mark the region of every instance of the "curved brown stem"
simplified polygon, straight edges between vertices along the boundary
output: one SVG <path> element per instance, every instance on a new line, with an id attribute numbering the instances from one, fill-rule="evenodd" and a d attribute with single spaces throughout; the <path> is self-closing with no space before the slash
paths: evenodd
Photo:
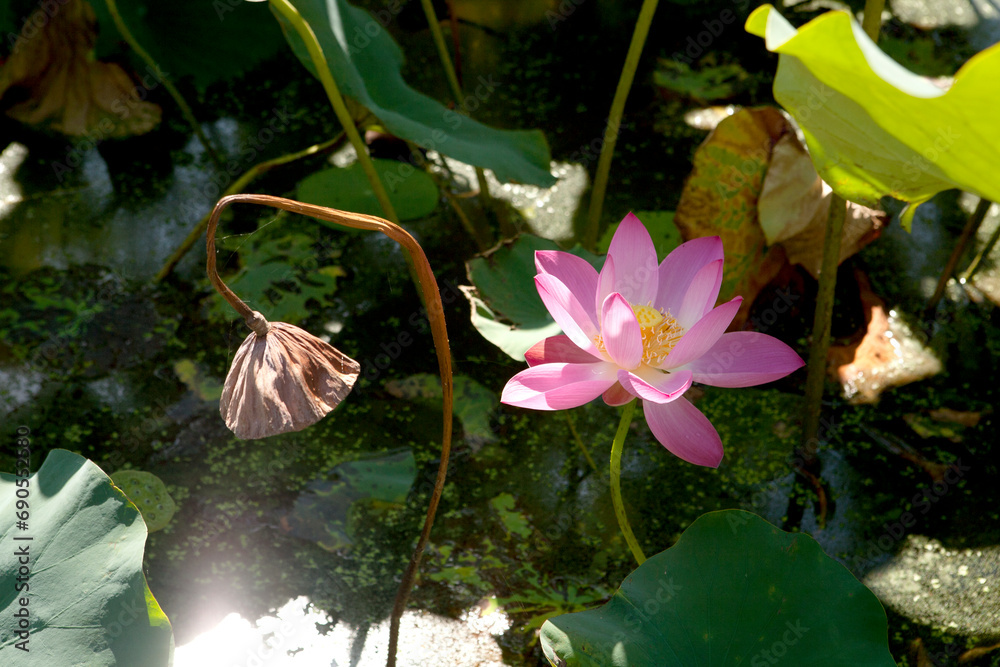
<path id="1" fill-rule="evenodd" d="M 405 229 L 391 222 L 375 216 L 346 212 L 269 195 L 247 194 L 236 194 L 221 198 L 213 210 L 208 224 L 207 237 L 208 258 L 207 271 L 214 287 L 250 324 L 256 314 L 223 283 L 216 270 L 214 237 L 219 216 L 225 208 L 234 203 L 249 203 L 268 206 L 308 216 L 347 227 L 380 232 L 400 244 L 409 255 L 416 278 L 417 287 L 424 299 L 439 365 L 443 402 L 443 429 L 441 457 L 423 528 L 398 590 L 390 620 L 390 633 L 387 665 L 394 667 L 399 633 L 399 623 L 415 579 L 424 550 L 428 541 L 445 482 L 450 453 L 452 435 L 453 389 L 451 358 L 443 306 L 432 269 L 421 246 Z"/>

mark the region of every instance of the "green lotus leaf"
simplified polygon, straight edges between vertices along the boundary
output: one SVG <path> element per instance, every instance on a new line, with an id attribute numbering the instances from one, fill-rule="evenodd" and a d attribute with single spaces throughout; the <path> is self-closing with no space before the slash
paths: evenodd
<path id="1" fill-rule="evenodd" d="M 489 423 L 500 403 L 496 394 L 471 378 L 456 373 L 453 377 L 453 413 L 461 422 L 465 440 L 472 446 L 477 447 L 495 440 L 496 436 Z M 402 378 L 388 381 L 384 387 L 391 395 L 407 400 L 428 402 L 440 407 L 443 394 L 438 374 L 421 373 Z"/>
<path id="2" fill-rule="evenodd" d="M 296 184 L 300 201 L 337 209 L 378 216 L 384 213 L 360 164 L 356 162 L 347 167 L 335 167 L 315 172 Z M 403 221 L 421 218 L 431 213 L 436 208 L 440 196 L 437 186 L 427 173 L 408 164 L 394 160 L 372 159 L 375 169 L 386 188 L 391 202 L 399 217 Z"/>
<path id="3" fill-rule="evenodd" d="M 750 512 L 727 510 L 702 515 L 685 531 L 674 546 L 654 556 L 629 575 L 608 603 L 598 608 L 552 618 L 543 625 L 541 635 L 543 651 L 552 665 L 574 665 L 628 667 L 734 666 L 757 667 L 779 663 L 820 667 L 892 667 L 895 663 L 888 650 L 887 619 L 879 600 L 841 565 L 825 554 L 811 536 L 784 532 Z"/>
<path id="4" fill-rule="evenodd" d="M 466 263 L 468 275 L 475 288 L 462 288 L 472 307 L 471 322 L 481 335 L 517 361 L 523 361 L 525 352 L 536 343 L 547 337 L 560 334 L 561 330 L 551 317 L 538 295 L 534 282 L 535 273 L 534 253 L 538 250 L 561 250 L 555 242 L 528 234 L 523 234 L 511 241 L 507 241 L 495 249 Z M 578 246 L 568 251 L 583 258 L 600 270 L 605 257 L 592 254 Z"/>
<path id="5" fill-rule="evenodd" d="M 147 530 L 136 507 L 98 466 L 78 454 L 58 449 L 52 450 L 36 473 L 26 477 L 0 473 L 0 571 L 9 585 L 0 586 L 0 662 L 4 664 L 115 666 L 120 665 L 166 666 L 172 662 L 173 638 L 170 624 L 147 585 L 141 568 Z M 19 590 L 15 577 L 22 567 L 30 571 Z M 19 642 L 25 642 L 24 662 L 18 663 Z M 15 523 L 16 512 L 26 512 L 24 523 Z M 24 501 L 27 509 L 18 509 L 17 501 Z M 19 623 L 26 618 L 27 629 Z"/>
<path id="6" fill-rule="evenodd" d="M 400 48 L 384 27 L 393 17 L 389 8 L 377 11 L 375 16 L 342 0 L 290 0 L 315 34 L 333 77 L 341 91 L 370 110 L 390 133 L 469 164 L 491 169 L 500 181 L 515 181 L 548 187 L 557 180 L 550 174 L 550 152 L 546 141 L 541 131 L 501 130 L 491 128 L 445 107 L 431 98 L 409 87 L 400 72 L 404 59 Z M 467 108 L 484 103 L 502 83 L 486 76 L 467 84 Z M 316 69 L 300 36 L 284 18 L 277 15 L 291 48 L 307 68 L 315 74 Z"/>
<path id="7" fill-rule="evenodd" d="M 767 49 L 780 54 L 774 86 L 774 97 L 800 123 L 815 166 L 825 181 L 843 198 L 875 208 L 884 194 L 910 203 L 901 221 L 909 230 L 916 207 L 944 189 L 961 188 L 993 201 L 1000 199 L 1000 179 L 994 166 L 1000 150 L 1000 128 L 994 120 L 1000 101 L 1000 44 L 974 55 L 959 71 L 947 92 L 901 66 L 879 49 L 848 12 L 829 11 L 796 31 L 770 4 L 757 8 L 747 20 L 746 30 L 765 39 Z"/>
<path id="8" fill-rule="evenodd" d="M 282 519 L 282 525 L 293 536 L 315 542 L 325 549 L 335 551 L 349 547 L 354 543 L 354 526 L 351 520 L 353 506 L 366 502 L 373 510 L 386 509 L 403 505 L 416 476 L 416 462 L 410 449 L 389 451 L 342 463 L 321 474 L 307 484 L 306 488 L 298 497 L 290 514 Z"/>

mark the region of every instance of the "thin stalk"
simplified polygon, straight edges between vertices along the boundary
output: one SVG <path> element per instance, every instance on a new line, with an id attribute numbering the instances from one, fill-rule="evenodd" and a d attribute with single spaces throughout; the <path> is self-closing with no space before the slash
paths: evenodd
<path id="1" fill-rule="evenodd" d="M 386 190 L 377 173 L 361 137 L 330 70 L 321 47 L 312 29 L 288 0 L 269 0 L 272 5 L 296 30 L 306 47 L 320 81 L 324 88 L 336 114 L 358 156 L 358 161 L 366 175 L 386 217 L 397 225 L 399 220 Z"/>
<path id="2" fill-rule="evenodd" d="M 967 269 L 961 275 L 959 281 L 964 284 L 968 282 L 974 275 L 977 271 L 985 257 L 989 256 L 996 244 L 1000 238 L 1000 224 L 998 224 L 985 245 L 977 254 Z"/>
<path id="3" fill-rule="evenodd" d="M 416 144 L 407 141 L 413 161 L 425 171 L 434 181 L 452 208 L 466 232 L 470 235 L 476 244 L 479 252 L 484 252 L 493 245 L 492 231 L 484 225 L 474 223 L 461 207 L 455 196 L 450 190 L 449 185 L 442 176 L 434 172 L 419 150 Z"/>
<path id="4" fill-rule="evenodd" d="M 867 35 L 874 41 L 877 42 L 879 36 L 881 24 L 881 17 L 885 4 L 885 0 L 866 0 L 864 11 L 862 26 Z"/>
<path id="5" fill-rule="evenodd" d="M 346 135 L 342 132 L 331 140 L 317 144 L 296 152 L 284 155 L 256 164 L 242 174 L 223 192 L 222 197 L 238 193 L 262 174 L 272 169 L 294 161 L 326 151 L 340 143 Z M 169 275 L 184 256 L 194 245 L 207 228 L 211 213 L 204 216 L 168 259 L 154 278 L 154 282 L 160 282 Z"/>
<path id="6" fill-rule="evenodd" d="M 589 451 L 586 447 L 576 428 L 572 417 L 567 409 L 562 411 L 562 412 L 567 422 L 568 427 L 577 446 L 580 449 L 591 468 L 596 472 L 598 472 L 598 468 Z"/>
<path id="7" fill-rule="evenodd" d="M 613 505 L 620 529 L 634 557 L 640 566 L 646 558 L 633 533 L 627 517 L 621 494 L 620 480 L 621 468 L 621 457 L 625 438 L 634 413 L 637 401 L 632 400 L 624 408 L 619 426 L 613 442 L 610 463 L 611 490 Z"/>
<path id="8" fill-rule="evenodd" d="M 928 315 L 932 313 L 944 295 L 947 285 L 968 245 L 978 230 L 992 204 L 991 200 L 981 199 L 976 208 L 968 219 L 942 272 L 934 292 L 927 304 L 925 311 Z"/>
<path id="9" fill-rule="evenodd" d="M 846 212 L 846 201 L 838 195 L 832 194 L 823 247 L 824 251 L 822 260 L 808 363 L 808 368 L 805 391 L 805 410 L 802 449 L 807 462 L 814 458 L 818 437 L 822 398 L 827 366 L 827 361 L 835 293 L 837 268 L 839 263 L 841 243 Z"/>
<path id="10" fill-rule="evenodd" d="M 627 97 L 631 87 L 640 58 L 658 2 L 658 0 L 644 0 L 635 27 L 631 42 L 612 103 L 604 136 L 604 140 L 595 176 L 594 185 L 590 201 L 583 245 L 586 249 L 593 251 L 597 242 L 600 220 L 615 146 Z"/>
<path id="11" fill-rule="evenodd" d="M 815 464 L 815 450 L 818 440 L 821 405 L 825 379 L 837 274 L 846 208 L 846 200 L 835 193 L 831 197 L 830 210 L 827 222 L 817 298 L 812 334 L 805 391 L 805 410 L 801 451 L 807 464 Z M 864 14 L 864 28 L 869 37 L 877 44 L 879 37 L 884 0 L 866 0 Z"/>
<path id="12" fill-rule="evenodd" d="M 217 166 L 223 166 L 222 160 L 203 132 L 191 109 L 179 91 L 160 69 L 154 60 L 137 41 L 128 29 L 117 8 L 115 0 L 105 0 L 110 14 L 118 30 L 124 39 L 142 60 L 155 71 L 157 77 L 178 106 L 183 116 L 192 129 L 199 141 L 203 145 L 211 159 Z"/>
<path id="13" fill-rule="evenodd" d="M 229 205 L 235 203 L 250 203 L 268 206 L 312 217 L 351 228 L 380 232 L 401 245 L 410 258 L 416 277 L 415 282 L 425 304 L 438 361 L 443 397 L 443 428 L 441 457 L 423 528 L 397 592 L 390 620 L 390 630 L 387 667 L 395 667 L 400 621 L 416 576 L 433 525 L 434 517 L 442 495 L 447 472 L 452 436 L 453 384 L 451 358 L 443 306 L 435 277 L 421 246 L 409 233 L 395 223 L 373 216 L 341 211 L 269 195 L 237 194 L 220 199 L 210 217 L 207 234 L 208 261 L 206 269 L 214 287 L 250 324 L 254 313 L 223 283 L 216 270 L 214 239 L 219 215 Z"/>
<path id="14" fill-rule="evenodd" d="M 459 113 L 466 114 L 462 106 L 464 95 L 454 66 L 449 55 L 440 25 L 435 13 L 431 0 L 421 0 L 421 4 L 428 22 L 434 42 L 453 96 L 455 100 L 456 109 Z M 474 167 L 480 189 L 480 195 L 484 208 L 492 210 L 493 204 L 484 170 L 480 167 Z"/>

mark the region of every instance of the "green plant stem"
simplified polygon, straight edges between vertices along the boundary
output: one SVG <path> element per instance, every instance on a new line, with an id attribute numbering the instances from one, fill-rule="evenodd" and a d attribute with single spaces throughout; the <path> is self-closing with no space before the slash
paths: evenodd
<path id="1" fill-rule="evenodd" d="M 455 100 L 456 110 L 460 113 L 467 114 L 462 106 L 464 97 L 461 85 L 449 54 L 440 25 L 435 13 L 431 0 L 421 0 L 421 4 L 428 22 L 435 45 L 453 96 Z M 484 170 L 480 167 L 474 167 L 480 189 L 480 195 L 484 208 L 491 211 L 494 207 Z"/>
<path id="2" fill-rule="evenodd" d="M 347 108 L 346 104 L 332 75 L 321 47 L 312 29 L 288 0 L 269 0 L 272 6 L 293 26 L 305 45 L 315 68 L 318 77 L 349 140 L 357 153 L 358 161 L 366 175 L 387 219 L 398 225 L 399 220 L 386 190 L 377 173 L 363 141 Z"/>
<path id="3" fill-rule="evenodd" d="M 657 5 L 659 0 L 644 0 L 635 27 L 633 35 L 612 103 L 604 136 L 604 140 L 597 168 L 589 207 L 583 246 L 593 252 L 598 238 L 599 226 L 614 151 L 625 105 Z"/>
<path id="4" fill-rule="evenodd" d="M 613 442 L 610 463 L 611 489 L 612 501 L 619 526 L 632 553 L 640 566 L 646 558 L 633 533 L 627 517 L 621 494 L 620 480 L 621 468 L 621 457 L 625 440 L 635 409 L 637 401 L 632 399 L 624 408 L 619 426 Z"/>
<path id="5" fill-rule="evenodd" d="M 826 372 L 837 272 L 847 203 L 844 198 L 834 193 L 831 200 L 824 242 L 824 247 L 810 349 L 805 394 L 805 413 L 803 423 L 802 445 L 800 451 L 807 464 L 814 463 L 815 449 L 819 441 L 818 436 L 822 398 Z M 866 0 L 864 15 L 864 28 L 869 37 L 877 44 L 879 37 L 882 11 L 884 7 L 884 0 Z"/>
<path id="6" fill-rule="evenodd" d="M 968 245 L 978 230 L 992 204 L 991 200 L 981 199 L 973 213 L 969 217 L 941 274 L 935 290 L 927 304 L 925 314 L 930 315 L 937 306 L 944 294 L 948 283 Z"/>
<path id="7" fill-rule="evenodd" d="M 269 170 L 285 164 L 329 150 L 343 141 L 345 135 L 343 132 L 334 138 L 293 153 L 287 154 L 256 164 L 242 174 L 223 192 L 222 196 L 237 194 L 258 177 Z M 201 236 L 207 227 L 211 213 L 204 216 L 168 259 L 154 278 L 154 282 L 159 282 L 166 278 Z"/>
<path id="8" fill-rule="evenodd" d="M 583 454 L 586 460 L 590 466 L 595 472 L 599 472 L 598 468 L 590 453 L 586 447 L 575 426 L 573 419 L 568 410 L 561 411 L 562 412 L 567 422 L 568 427 L 576 444 Z"/>
<path id="9" fill-rule="evenodd" d="M 885 4 L 885 0 L 866 0 L 864 11 L 862 27 L 868 36 L 877 43 L 879 36 L 881 24 L 881 17 Z"/>
<path id="10" fill-rule="evenodd" d="M 414 161 L 432 178 L 458 218 L 463 227 L 472 238 L 476 244 L 479 252 L 484 252 L 493 245 L 493 239 L 491 231 L 487 226 L 473 222 L 461 207 L 455 196 L 450 190 L 450 183 L 442 176 L 434 172 L 419 150 L 416 144 L 406 141 Z"/>
<path id="11" fill-rule="evenodd" d="M 966 283 L 974 276 L 981 264 L 983 259 L 990 254 L 1000 238 L 1000 224 L 998 224 L 985 245 L 977 254 L 969 266 L 961 275 L 959 280 L 962 284 Z"/>
<path id="12" fill-rule="evenodd" d="M 202 131 L 200 126 L 191 109 L 179 91 L 160 69 L 154 60 L 137 41 L 126 25 L 117 8 L 115 0 L 105 0 L 113 21 L 124 39 L 142 60 L 155 71 L 157 76 L 179 108 L 185 120 L 189 124 L 199 141 L 203 145 L 212 161 L 219 166 L 223 166 L 223 161 Z"/>
<path id="13" fill-rule="evenodd" d="M 823 253 L 809 355 L 805 394 L 805 411 L 803 429 L 802 451 L 807 462 L 814 458 L 817 445 L 822 399 L 827 367 L 827 361 L 835 293 L 837 268 L 839 263 L 841 243 L 846 212 L 846 201 L 838 195 L 832 194 L 824 241 Z"/>
<path id="14" fill-rule="evenodd" d="M 251 324 L 252 312 L 222 281 L 216 270 L 214 238 L 219 216 L 226 207 L 234 203 L 253 203 L 281 209 L 356 229 L 378 231 L 400 244 L 409 258 L 415 277 L 415 284 L 424 302 L 437 356 L 442 389 L 443 428 L 441 457 L 423 528 L 398 589 L 391 615 L 387 667 L 395 667 L 400 620 L 407 603 L 433 524 L 445 483 L 450 453 L 453 426 L 452 421 L 454 395 L 451 356 L 442 301 L 435 277 L 423 250 L 417 241 L 399 225 L 374 216 L 352 213 L 267 195 L 237 194 L 220 199 L 211 214 L 207 232 L 207 273 L 218 292 Z"/>

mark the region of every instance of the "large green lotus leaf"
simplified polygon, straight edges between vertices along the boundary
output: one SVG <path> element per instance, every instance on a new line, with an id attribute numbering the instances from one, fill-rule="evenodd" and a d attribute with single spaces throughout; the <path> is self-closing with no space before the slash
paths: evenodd
<path id="1" fill-rule="evenodd" d="M 830 11 L 796 30 L 768 4 L 751 13 L 745 29 L 765 38 L 767 49 L 781 54 L 774 84 L 774 98 L 796 118 L 804 133 L 814 164 L 824 180 L 843 198 L 875 208 L 881 196 L 888 195 L 911 203 L 902 219 L 908 229 L 916 206 L 945 189 L 960 188 L 994 201 L 1000 199 L 1000 176 L 996 169 L 996 157 L 1000 152 L 1000 126 L 996 122 L 996 110 L 1000 104 L 1000 44 L 978 53 L 961 68 L 947 92 L 896 63 L 876 46 L 848 12 Z"/>
<path id="2" fill-rule="evenodd" d="M 390 133 L 469 164 L 491 169 L 500 181 L 515 181 L 548 187 L 556 181 L 549 171 L 550 157 L 548 145 L 540 130 L 516 131 L 491 128 L 446 108 L 436 101 L 410 88 L 400 75 L 404 57 L 398 45 L 375 17 L 343 0 L 290 0 L 315 33 L 333 77 L 341 91 L 369 109 Z M 311 72 L 316 73 L 315 66 L 297 32 L 284 18 L 278 15 L 286 37 L 294 52 Z M 485 77 L 466 85 L 477 104 L 487 99 L 503 83 Z"/>
<path id="3" fill-rule="evenodd" d="M 463 289 L 472 306 L 471 323 L 484 337 L 517 361 L 523 361 L 525 352 L 536 343 L 549 336 L 558 335 L 561 331 L 549 314 L 537 293 L 533 278 L 537 274 L 533 254 L 538 250 L 561 250 L 554 241 L 523 233 L 515 239 L 504 243 L 483 256 L 472 259 L 466 263 L 468 275 L 475 289 Z M 591 254 L 578 245 L 569 252 L 585 259 L 598 269 L 603 265 L 604 257 Z"/>
<path id="4" fill-rule="evenodd" d="M 138 510 L 98 466 L 78 454 L 58 449 L 51 451 L 37 473 L 25 478 L 0 473 L 0 572 L 4 573 L 5 586 L 0 587 L 0 664 L 115 666 L 119 665 L 167 666 L 172 662 L 173 638 L 170 624 L 147 586 L 141 567 L 147 530 Z M 18 634 L 18 618 L 13 615 L 26 607 L 30 624 L 25 662 L 18 662 L 16 644 L 26 639 Z M 27 588 L 17 592 L 13 577 L 23 565 L 31 570 Z M 26 491 L 27 509 L 18 509 L 16 491 Z M 15 522 L 15 512 L 27 511 L 26 528 Z M 26 548 L 28 563 L 20 562 L 19 550 Z"/>
<path id="5" fill-rule="evenodd" d="M 754 514 L 734 509 L 704 514 L 687 529 L 674 546 L 654 556 L 629 575 L 608 603 L 599 608 L 552 618 L 540 630 L 544 654 L 553 665 L 582 665 L 626 667 L 750 666 L 781 664 L 823 667 L 893 667 L 895 663 L 887 648 L 887 619 L 878 599 L 841 565 L 827 556 L 811 536 L 783 532 Z"/>
<path id="6" fill-rule="evenodd" d="M 308 176 L 297 184 L 299 199 L 304 202 L 352 212 L 380 216 L 383 211 L 360 164 L 356 162 L 347 167 L 334 167 L 316 172 Z M 437 186 L 428 174 L 406 163 L 384 159 L 372 159 L 375 169 L 386 188 L 391 202 L 399 217 L 403 221 L 421 218 L 431 213 L 436 208 L 440 196 Z"/>

